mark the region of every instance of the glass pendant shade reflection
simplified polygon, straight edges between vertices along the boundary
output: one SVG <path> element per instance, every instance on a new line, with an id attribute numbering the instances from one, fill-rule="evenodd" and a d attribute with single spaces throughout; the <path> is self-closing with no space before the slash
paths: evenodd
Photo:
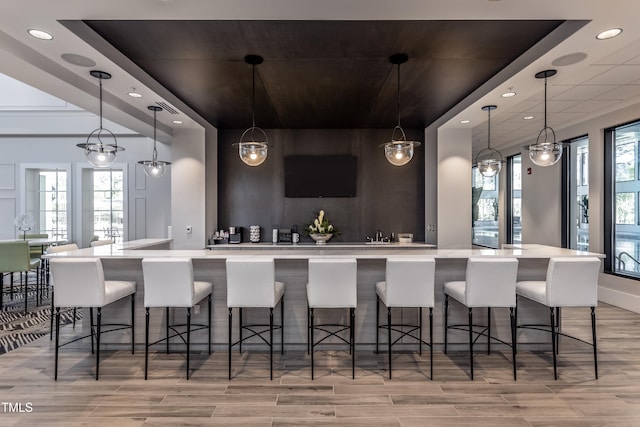
<path id="1" fill-rule="evenodd" d="M 562 155 L 563 151 L 562 143 L 556 142 L 556 138 L 554 130 L 547 125 L 547 78 L 553 76 L 558 72 L 552 69 L 539 72 L 534 76 L 539 79 L 544 79 L 544 127 L 539 133 L 535 144 L 529 145 L 529 156 L 533 163 L 539 166 L 545 167 L 554 165 L 559 161 Z"/>
<path id="2" fill-rule="evenodd" d="M 498 150 L 491 148 L 491 130 L 490 117 L 491 111 L 496 109 L 497 105 L 489 105 L 481 107 L 483 111 L 487 111 L 488 115 L 488 128 L 487 147 L 479 152 L 476 157 L 476 164 L 481 175 L 485 177 L 493 177 L 499 174 L 503 163 L 503 157 Z"/>
<path id="3" fill-rule="evenodd" d="M 168 167 L 171 163 L 166 161 L 158 160 L 157 157 L 156 139 L 157 119 L 157 112 L 162 110 L 162 108 L 158 106 L 148 106 L 149 110 L 153 111 L 154 116 L 153 131 L 153 145 L 152 160 L 145 160 L 137 162 L 142 165 L 144 170 L 145 174 L 150 177 L 157 178 L 161 177 L 165 174 Z"/>
<path id="4" fill-rule="evenodd" d="M 396 166 L 402 166 L 408 163 L 413 158 L 414 148 L 422 144 L 417 141 L 408 141 L 405 133 L 400 124 L 400 64 L 404 63 L 408 61 L 408 56 L 403 53 L 391 55 L 389 60 L 392 64 L 397 65 L 397 125 L 393 128 L 391 141 L 383 144 L 385 156 L 389 163 Z M 399 139 L 395 139 L 397 131 L 399 134 Z"/>
<path id="5" fill-rule="evenodd" d="M 247 55 L 244 61 L 252 66 L 252 126 L 245 130 L 241 136 L 240 141 L 234 144 L 238 146 L 238 153 L 241 160 L 248 166 L 259 166 L 266 160 L 268 153 L 268 139 L 266 133 L 260 128 L 255 125 L 255 67 L 263 62 L 263 58 L 257 55 Z"/>
<path id="6" fill-rule="evenodd" d="M 103 103 L 102 94 L 102 81 L 112 78 L 110 73 L 97 70 L 90 71 L 91 76 L 99 79 L 99 97 L 100 101 L 99 118 L 100 119 L 99 128 L 94 130 L 89 134 L 85 143 L 77 144 L 78 147 L 84 150 L 85 156 L 90 163 L 97 167 L 108 167 L 115 161 L 118 151 L 124 151 L 124 147 L 118 146 L 116 136 L 110 131 L 103 127 L 103 120 L 102 107 Z"/>

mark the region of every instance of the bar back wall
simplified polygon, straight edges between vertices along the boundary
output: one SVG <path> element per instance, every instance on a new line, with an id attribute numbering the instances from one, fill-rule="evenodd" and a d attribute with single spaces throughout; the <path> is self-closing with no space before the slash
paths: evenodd
<path id="1" fill-rule="evenodd" d="M 262 231 L 262 241 L 271 241 L 271 231 L 272 227 L 289 228 L 296 225 L 300 231 L 314 219 L 320 209 L 324 210 L 331 223 L 341 231 L 336 241 L 360 242 L 380 229 L 387 237 L 392 233 L 414 233 L 414 241 L 424 241 L 425 235 L 424 212 L 424 193 L 425 179 L 423 147 L 418 147 L 411 162 L 401 167 L 391 165 L 385 158 L 383 148 L 378 146 L 391 139 L 391 129 L 266 129 L 270 146 L 267 160 L 259 167 L 249 167 L 239 159 L 237 147 L 231 144 L 238 142 L 243 130 L 219 130 L 218 146 L 219 162 L 218 177 L 219 187 L 218 192 L 219 228 L 227 229 L 231 226 L 244 227 L 243 241 L 248 241 L 248 226 L 260 224 Z M 285 181 L 284 158 L 291 155 L 351 155 L 357 158 L 356 197 L 313 197 L 293 198 L 285 197 Z M 405 129 L 408 139 L 424 142 L 424 129 Z M 311 241 L 302 232 L 302 241 Z M 332 170 L 328 169 L 324 173 L 331 177 Z"/>

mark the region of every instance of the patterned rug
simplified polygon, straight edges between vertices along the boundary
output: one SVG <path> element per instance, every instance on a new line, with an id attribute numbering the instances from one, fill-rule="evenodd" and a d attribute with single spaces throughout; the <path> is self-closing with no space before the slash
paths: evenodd
<path id="1" fill-rule="evenodd" d="M 0 313 L 0 355 L 16 349 L 26 344 L 49 334 L 50 330 L 51 303 L 50 296 L 45 294 L 38 307 L 34 307 L 35 299 L 35 289 L 28 289 L 28 300 L 29 304 L 26 316 L 24 314 L 24 292 L 19 290 L 14 295 L 14 300 L 9 300 L 8 292 L 4 297 L 4 306 Z M 61 326 L 72 322 L 73 309 L 61 309 Z M 76 316 L 77 320 L 83 316 L 79 309 Z"/>

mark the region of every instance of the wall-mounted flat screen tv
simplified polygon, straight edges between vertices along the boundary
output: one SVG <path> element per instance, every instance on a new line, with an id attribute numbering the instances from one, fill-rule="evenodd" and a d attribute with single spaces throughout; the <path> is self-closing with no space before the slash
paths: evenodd
<path id="1" fill-rule="evenodd" d="M 285 196 L 290 198 L 303 197 L 317 198 L 322 197 L 356 197 L 357 171 L 357 157 L 349 155 L 293 155 L 284 157 L 285 181 Z"/>

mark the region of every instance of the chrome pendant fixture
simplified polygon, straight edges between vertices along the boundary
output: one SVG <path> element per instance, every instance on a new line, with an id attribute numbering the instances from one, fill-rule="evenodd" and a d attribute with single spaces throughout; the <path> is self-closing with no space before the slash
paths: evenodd
<path id="1" fill-rule="evenodd" d="M 99 128 L 94 130 L 89 134 L 85 143 L 77 144 L 78 147 L 84 150 L 87 160 L 96 167 L 108 167 L 114 162 L 118 151 L 124 151 L 124 147 L 118 146 L 116 136 L 110 131 L 103 127 L 103 118 L 102 107 L 103 103 L 102 88 L 102 81 L 111 78 L 111 74 L 103 71 L 95 70 L 90 71 L 91 76 L 99 79 L 99 95 L 100 103 L 99 116 L 100 120 L 99 124 Z M 112 139 L 112 143 L 104 142 Z"/>
<path id="2" fill-rule="evenodd" d="M 551 69 L 536 73 L 535 77 L 539 79 L 544 79 L 544 127 L 539 133 L 535 144 L 529 145 L 529 156 L 533 163 L 539 166 L 545 167 L 554 165 L 559 161 L 562 155 L 563 151 L 562 143 L 556 142 L 556 138 L 554 130 L 547 125 L 547 78 L 553 76 L 557 73 L 556 70 Z"/>
<path id="3" fill-rule="evenodd" d="M 263 57 L 256 55 L 246 55 L 245 62 L 252 66 L 252 126 L 244 131 L 238 143 L 232 144 L 238 146 L 238 150 L 240 158 L 244 163 L 250 166 L 257 166 L 261 164 L 266 160 L 268 152 L 268 139 L 266 133 L 260 128 L 255 126 L 255 67 L 263 62 Z"/>
<path id="4" fill-rule="evenodd" d="M 496 109 L 497 105 L 489 105 L 481 107 L 483 111 L 487 111 L 488 115 L 488 128 L 487 147 L 479 152 L 476 157 L 476 164 L 481 175 L 485 177 L 493 177 L 499 174 L 503 161 L 503 157 L 498 150 L 491 148 L 490 144 L 491 140 L 491 136 L 490 132 L 491 130 L 490 117 L 491 111 Z"/>
<path id="5" fill-rule="evenodd" d="M 417 141 L 407 141 L 405 133 L 400 124 L 400 64 L 404 63 L 408 61 L 408 55 L 401 53 L 390 56 L 389 60 L 392 64 L 397 65 L 397 125 L 393 128 L 391 141 L 383 144 L 385 155 L 386 159 L 393 165 L 400 166 L 407 164 L 412 159 L 414 152 L 414 148 L 422 144 Z M 400 132 L 400 139 L 396 139 L 396 132 Z"/>
<path id="6" fill-rule="evenodd" d="M 143 165 L 144 171 L 146 175 L 150 177 L 157 178 L 162 177 L 166 173 L 167 167 L 172 163 L 165 161 L 157 160 L 156 135 L 157 116 L 157 112 L 162 110 L 162 107 L 151 105 L 153 106 L 148 106 L 149 110 L 153 111 L 153 145 L 152 160 L 146 160 L 137 162 L 142 165 Z"/>

